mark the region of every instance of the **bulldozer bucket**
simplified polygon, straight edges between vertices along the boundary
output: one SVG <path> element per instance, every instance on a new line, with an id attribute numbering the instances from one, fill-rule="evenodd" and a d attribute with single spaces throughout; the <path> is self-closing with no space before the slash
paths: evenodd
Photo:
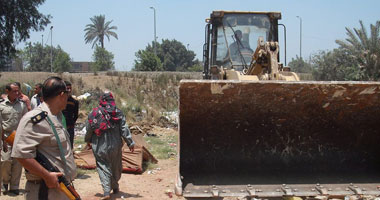
<path id="1" fill-rule="evenodd" d="M 235 196 L 256 197 L 320 196 L 340 197 L 350 195 L 380 195 L 380 82 L 292 82 L 270 81 L 222 81 L 200 80 L 184 80 L 180 83 L 179 111 L 179 151 L 179 169 L 184 197 L 222 197 Z"/>

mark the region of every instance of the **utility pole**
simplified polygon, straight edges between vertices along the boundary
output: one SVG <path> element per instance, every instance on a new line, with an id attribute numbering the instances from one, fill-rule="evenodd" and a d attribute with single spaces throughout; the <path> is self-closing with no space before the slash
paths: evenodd
<path id="1" fill-rule="evenodd" d="M 302 60 L 302 18 L 299 16 L 295 16 L 300 19 L 300 57 Z"/>
<path id="2" fill-rule="evenodd" d="M 53 52 L 52 39 L 52 34 L 53 26 L 50 27 L 51 37 L 51 60 L 50 58 L 51 62 L 51 74 L 53 71 L 53 57 L 52 50 Z"/>
<path id="3" fill-rule="evenodd" d="M 44 45 L 43 41 L 43 37 L 44 35 L 42 33 L 42 41 L 41 45 L 42 43 L 42 49 Z"/>
<path id="4" fill-rule="evenodd" d="M 156 42 L 157 44 L 156 38 L 157 40 L 156 33 L 156 9 L 154 7 L 150 7 L 152 10 L 153 8 L 154 14 L 154 51 L 155 55 L 157 55 Z"/>

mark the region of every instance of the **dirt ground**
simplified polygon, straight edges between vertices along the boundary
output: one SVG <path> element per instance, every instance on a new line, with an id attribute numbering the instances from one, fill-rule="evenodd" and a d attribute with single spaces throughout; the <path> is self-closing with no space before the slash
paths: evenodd
<path id="1" fill-rule="evenodd" d="M 177 168 L 177 160 L 173 159 L 174 160 L 168 159 L 170 160 L 159 160 L 158 167 L 161 170 L 151 170 L 155 173 L 149 173 L 146 170 L 142 175 L 124 174 L 119 182 L 120 186 L 120 193 L 116 195 L 112 195 L 112 199 L 136 199 L 141 200 L 168 199 L 184 199 L 174 195 L 173 193 L 168 194 L 169 191 L 174 192 L 174 182 L 176 174 Z M 83 199 L 93 200 L 98 199 L 103 194 L 101 187 L 98 175 L 97 173 L 87 174 L 86 176 L 75 181 L 75 186 L 78 190 Z"/>
<path id="2" fill-rule="evenodd" d="M 117 194 L 112 194 L 110 199 L 124 199 L 147 200 L 174 199 L 173 200 L 185 199 L 181 197 L 177 197 L 174 193 L 175 178 L 178 170 L 178 159 L 176 158 L 160 160 L 154 169 L 144 171 L 142 174 L 127 174 L 123 173 L 119 182 L 120 188 L 120 192 Z M 88 170 L 82 175 L 78 176 L 74 183 L 74 185 L 83 200 L 94 200 L 102 198 L 103 192 L 98 175 L 95 170 Z M 20 185 L 20 196 L 12 196 L 4 195 L 0 196 L 0 200 L 20 200 L 24 199 L 25 177 L 23 173 Z M 163 137 L 167 136 L 167 134 L 178 134 L 178 132 L 173 130 L 163 131 L 166 129 L 160 128 L 155 128 L 154 132 Z"/>
<path id="3" fill-rule="evenodd" d="M 174 182 L 178 165 L 176 159 L 170 159 L 166 160 L 159 160 L 158 167 L 154 170 L 146 171 L 142 174 L 127 174 L 123 173 L 119 182 L 120 188 L 119 194 L 111 195 L 111 199 L 130 199 L 141 200 L 174 199 L 185 199 L 181 197 L 178 197 L 174 194 L 168 194 L 169 191 L 174 193 Z M 90 172 L 77 178 L 74 182 L 75 187 L 83 200 L 93 200 L 100 199 L 103 193 L 98 174 L 94 171 L 90 171 Z M 21 194 L 18 196 L 12 196 L 4 195 L 0 196 L 0 200 L 20 200 L 24 199 L 23 195 L 25 186 L 25 178 L 23 175 L 20 185 L 20 190 Z M 160 167 L 160 171 L 156 169 Z"/>

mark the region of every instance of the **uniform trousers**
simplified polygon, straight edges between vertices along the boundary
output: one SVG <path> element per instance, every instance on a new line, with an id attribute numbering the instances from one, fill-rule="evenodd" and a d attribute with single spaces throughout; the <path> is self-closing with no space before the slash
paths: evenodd
<path id="1" fill-rule="evenodd" d="M 14 190 L 19 189 L 19 185 L 22 172 L 22 166 L 18 161 L 17 159 L 11 158 L 11 152 L 12 148 L 9 144 L 7 153 L 2 150 L 1 155 L 1 161 L 2 165 L 1 170 L 3 184 L 9 184 L 9 188 L 10 190 Z"/>
<path id="2" fill-rule="evenodd" d="M 2 191 L 1 186 L 3 185 L 2 182 L 2 148 L 3 146 L 1 138 L 0 140 L 0 197 L 2 193 Z"/>
<path id="3" fill-rule="evenodd" d="M 24 199 L 29 200 L 37 200 L 38 198 L 41 181 L 27 181 L 25 186 L 25 190 Z M 48 189 L 48 199 L 60 200 L 69 200 L 69 199 L 63 192 L 58 189 Z"/>

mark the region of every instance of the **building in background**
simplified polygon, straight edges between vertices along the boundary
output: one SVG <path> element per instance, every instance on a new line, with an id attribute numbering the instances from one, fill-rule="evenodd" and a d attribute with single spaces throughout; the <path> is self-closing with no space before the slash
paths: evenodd
<path id="1" fill-rule="evenodd" d="M 72 68 L 70 72 L 78 73 L 85 72 L 91 72 L 91 64 L 93 64 L 93 62 L 71 62 L 72 66 Z"/>
<path id="2" fill-rule="evenodd" d="M 2 58 L 4 59 L 0 59 L 0 71 L 13 71 L 15 72 L 20 71 L 24 71 L 23 63 L 21 59 L 8 59 Z M 70 71 L 72 73 L 82 73 L 91 72 L 91 64 L 93 64 L 93 62 L 71 62 L 72 67 Z"/>

